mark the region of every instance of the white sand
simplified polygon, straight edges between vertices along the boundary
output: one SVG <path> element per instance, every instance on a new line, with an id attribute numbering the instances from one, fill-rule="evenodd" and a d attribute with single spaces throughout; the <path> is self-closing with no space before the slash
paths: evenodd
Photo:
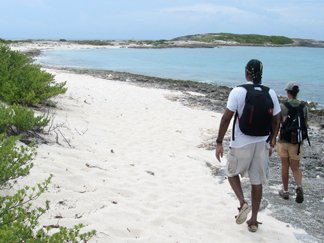
<path id="1" fill-rule="evenodd" d="M 117 42 L 112 42 L 112 45 L 101 45 L 79 44 L 71 42 L 57 41 L 48 41 L 44 40 L 44 41 L 21 42 L 14 42 L 9 45 L 11 49 L 12 50 L 25 52 L 23 51 L 38 50 L 42 50 L 59 49 L 63 50 L 70 49 L 93 49 L 114 48 L 119 48 L 122 46 Z"/>
<path id="2" fill-rule="evenodd" d="M 58 224 L 64 226 L 72 226 L 79 223 L 86 224 L 85 230 L 97 229 L 97 235 L 89 242 L 201 242 L 205 243 L 224 242 L 296 242 L 295 234 L 305 234 L 303 230 L 298 230 L 271 217 L 265 211 L 259 212 L 259 221 L 263 222 L 256 234 L 248 232 L 246 224 L 236 225 L 234 219 L 238 204 L 227 181 L 222 184 L 220 179 L 212 176 L 210 169 L 206 165 L 206 161 L 219 168 L 225 165 L 225 160 L 220 164 L 215 160 L 214 153 L 199 146 L 215 136 L 221 114 L 186 107 L 178 102 L 171 101 L 170 97 L 180 94 L 177 92 L 139 87 L 128 84 L 59 71 L 47 70 L 56 75 L 57 82 L 67 81 L 68 92 L 56 99 L 58 103 L 56 111 L 54 124 L 65 124 L 56 130 L 59 144 L 55 143 L 55 132 L 49 138 L 53 143 L 40 145 L 31 174 L 26 180 L 30 183 L 40 182 L 53 173 L 53 179 L 48 191 L 39 200 L 49 199 L 51 208 L 40 220 L 43 225 Z M 68 142 L 65 141 L 60 132 L 64 135 Z"/>

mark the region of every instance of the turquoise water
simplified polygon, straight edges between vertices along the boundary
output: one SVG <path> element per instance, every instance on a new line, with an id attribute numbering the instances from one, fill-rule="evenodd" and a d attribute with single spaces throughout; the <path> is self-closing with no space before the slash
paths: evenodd
<path id="1" fill-rule="evenodd" d="M 37 62 L 41 64 L 67 67 L 90 68 L 129 72 L 133 73 L 167 78 L 189 80 L 211 83 L 233 87 L 245 81 L 244 74 L 244 68 L 246 63 L 252 58 L 256 58 L 262 61 L 264 66 L 263 77 L 263 84 L 271 87 L 276 91 L 278 95 L 285 95 L 284 87 L 288 81 L 297 81 L 301 87 L 301 91 L 299 97 L 304 100 L 316 102 L 322 105 L 324 104 L 324 48 L 280 47 L 221 47 L 219 48 L 194 48 L 140 49 L 121 48 L 117 49 L 94 49 L 72 50 L 47 50 L 38 58 Z"/>

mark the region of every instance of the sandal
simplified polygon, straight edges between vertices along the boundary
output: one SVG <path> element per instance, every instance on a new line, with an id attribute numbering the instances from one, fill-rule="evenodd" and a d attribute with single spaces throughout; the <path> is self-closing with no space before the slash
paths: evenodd
<path id="1" fill-rule="evenodd" d="M 247 220 L 248 228 L 249 231 L 254 233 L 255 232 L 258 230 L 258 225 L 263 223 L 257 221 L 253 223 L 249 220 L 248 222 Z"/>
<path id="2" fill-rule="evenodd" d="M 241 224 L 245 222 L 249 213 L 251 210 L 247 203 L 244 203 L 239 209 L 238 207 L 239 212 L 237 216 L 235 216 L 236 220 L 237 225 L 238 224 Z"/>

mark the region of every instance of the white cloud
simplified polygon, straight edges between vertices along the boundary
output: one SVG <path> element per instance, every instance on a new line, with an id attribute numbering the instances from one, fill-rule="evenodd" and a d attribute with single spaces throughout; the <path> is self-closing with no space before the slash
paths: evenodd
<path id="1" fill-rule="evenodd" d="M 168 8 L 162 9 L 162 12 L 171 13 L 186 13 L 207 14 L 230 14 L 228 15 L 237 14 L 246 14 L 247 12 L 235 7 L 231 7 L 222 5 L 206 4 L 199 4 L 197 5 L 183 6 Z"/>
<path id="2" fill-rule="evenodd" d="M 268 10 L 276 14 L 280 20 L 288 25 L 290 24 L 307 25 L 323 25 L 324 21 L 322 17 L 322 7 L 318 6 L 308 6 L 302 5 L 300 6 L 288 6 L 269 8 Z"/>

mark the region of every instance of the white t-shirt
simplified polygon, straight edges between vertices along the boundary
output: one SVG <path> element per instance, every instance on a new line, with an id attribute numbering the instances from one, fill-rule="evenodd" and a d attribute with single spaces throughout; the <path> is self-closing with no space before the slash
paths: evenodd
<path id="1" fill-rule="evenodd" d="M 227 105 L 227 109 L 234 112 L 238 111 L 239 118 L 240 117 L 241 117 L 245 103 L 245 99 L 247 91 L 245 88 L 241 87 L 236 87 L 234 88 L 233 88 L 229 95 Z M 239 126 L 238 121 L 236 121 L 235 125 L 235 129 L 234 136 L 235 134 L 235 138 L 234 142 L 231 138 L 230 146 L 235 148 L 242 147 L 249 144 L 264 141 L 269 137 L 267 136 L 252 136 L 246 135 L 240 130 Z M 270 89 L 269 93 L 272 99 L 274 105 L 273 114 L 274 116 L 278 114 L 281 110 L 277 95 L 276 94 L 274 90 Z M 252 82 L 248 82 L 246 83 L 252 84 Z"/>

